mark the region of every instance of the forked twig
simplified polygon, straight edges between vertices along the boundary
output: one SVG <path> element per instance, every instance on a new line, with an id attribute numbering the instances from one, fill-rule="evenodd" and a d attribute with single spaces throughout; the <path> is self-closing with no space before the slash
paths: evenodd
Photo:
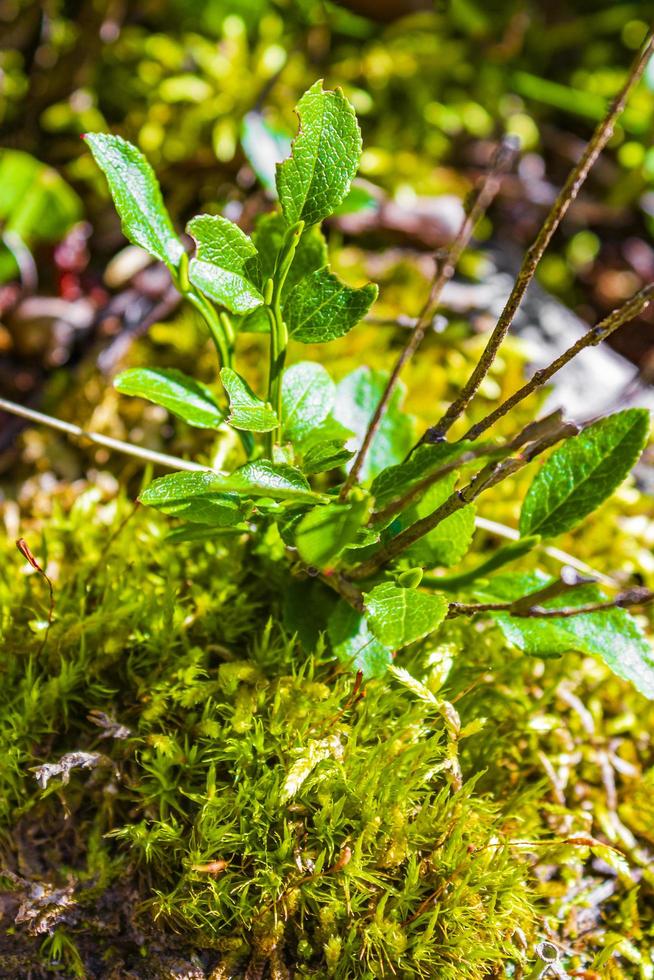
<path id="1" fill-rule="evenodd" d="M 512 164 L 517 148 L 516 141 L 506 136 L 499 145 L 492 161 L 489 171 L 484 178 L 453 241 L 437 264 L 437 270 L 428 297 L 394 366 L 367 429 L 361 446 L 340 492 L 340 499 L 344 500 L 355 483 L 370 447 L 380 425 L 400 375 L 405 365 L 416 352 L 423 340 L 437 308 L 444 287 L 454 274 L 460 256 L 467 245 L 477 224 L 499 190 L 502 176 Z"/>
<path id="2" fill-rule="evenodd" d="M 376 573 L 404 550 L 428 533 L 450 516 L 474 501 L 479 495 L 520 470 L 544 451 L 560 441 L 578 433 L 579 428 L 574 422 L 565 422 L 541 439 L 531 444 L 519 454 L 497 462 L 491 462 L 475 475 L 469 483 L 460 490 L 455 490 L 435 511 L 423 518 L 418 520 L 394 537 L 369 559 L 361 563 L 348 571 L 348 577 L 355 580 L 367 578 Z"/>
<path id="3" fill-rule="evenodd" d="M 640 49 L 629 71 L 626 82 L 611 104 L 604 118 L 596 128 L 577 165 L 573 168 L 532 244 L 525 254 L 522 265 L 505 306 L 493 330 L 482 355 L 461 392 L 448 408 L 438 423 L 427 430 L 419 442 L 437 442 L 443 439 L 456 420 L 463 414 L 489 370 L 510 328 L 518 308 L 554 233 L 577 196 L 592 167 L 613 133 L 615 122 L 623 111 L 630 93 L 639 80 L 654 49 L 654 33 L 650 32 Z"/>

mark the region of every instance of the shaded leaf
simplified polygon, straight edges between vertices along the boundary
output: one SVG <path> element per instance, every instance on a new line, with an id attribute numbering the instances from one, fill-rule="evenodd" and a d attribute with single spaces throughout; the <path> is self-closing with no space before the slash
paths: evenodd
<path id="1" fill-rule="evenodd" d="M 189 280 L 203 293 L 235 314 L 245 314 L 262 304 L 263 299 L 252 278 L 252 273 L 247 271 L 257 254 L 256 247 L 246 234 L 232 222 L 220 216 L 201 215 L 194 218 L 188 223 L 187 230 L 196 242 L 196 256 L 189 262 Z"/>
<path id="2" fill-rule="evenodd" d="M 278 417 L 271 407 L 256 396 L 244 379 L 230 368 L 226 367 L 221 369 L 220 376 L 221 380 L 229 397 L 230 407 L 228 422 L 237 429 L 255 432 L 266 432 L 271 431 L 277 427 L 279 423 Z"/>
<path id="3" fill-rule="evenodd" d="M 459 562 L 465 555 L 470 547 L 475 528 L 475 506 L 471 504 L 455 512 L 407 549 L 404 553 L 409 560 L 425 566 L 442 566 L 449 567 Z M 458 474 L 454 471 L 427 489 L 420 498 L 419 502 L 401 515 L 397 527 L 395 521 L 391 526 L 395 533 L 434 512 L 452 493 L 456 484 Z"/>
<path id="4" fill-rule="evenodd" d="M 133 145 L 119 136 L 89 132 L 84 138 L 101 170 L 105 174 L 116 209 L 121 219 L 123 232 L 128 239 L 171 267 L 176 269 L 183 253 L 183 246 L 176 235 L 164 203 L 155 173 L 143 154 Z"/>
<path id="5" fill-rule="evenodd" d="M 155 508 L 168 515 L 203 524 L 221 527 L 233 525 L 239 522 L 244 514 L 237 494 L 225 492 L 220 486 L 220 475 L 209 472 L 187 472 L 183 471 L 170 474 L 155 480 L 140 494 L 139 499 L 142 503 Z"/>
<path id="6" fill-rule="evenodd" d="M 281 295 L 283 303 L 297 284 L 312 272 L 325 266 L 328 260 L 327 245 L 323 234 L 318 226 L 312 226 L 304 230 L 298 241 L 292 263 L 288 272 Z M 276 260 L 288 230 L 284 217 L 280 212 L 272 212 L 259 217 L 252 237 L 257 249 L 259 266 L 257 272 L 259 277 L 258 281 L 262 288 L 268 278 L 273 276 Z"/>
<path id="7" fill-rule="evenodd" d="M 334 655 L 353 670 L 361 670 L 366 678 L 382 677 L 392 660 L 392 652 L 377 639 L 371 631 L 364 615 L 351 607 L 345 601 L 340 600 L 329 617 L 327 630 Z"/>
<path id="8" fill-rule="evenodd" d="M 326 630 L 328 617 L 337 600 L 335 594 L 317 579 L 301 580 L 292 579 L 283 590 L 283 621 L 285 629 L 290 633 L 296 633 L 305 653 L 311 653 L 315 651 L 322 632 Z"/>
<path id="9" fill-rule="evenodd" d="M 317 81 L 301 98 L 296 108 L 300 125 L 299 132 L 293 142 L 291 157 L 277 166 L 277 189 L 285 218 L 290 226 L 303 219 L 307 225 L 317 224 L 332 213 L 345 198 L 358 168 L 362 148 L 361 137 L 354 110 L 341 91 L 324 91 L 322 81 Z"/>
<path id="10" fill-rule="evenodd" d="M 208 387 L 175 369 L 155 368 L 133 368 L 120 373 L 114 381 L 114 386 L 120 393 L 142 397 L 165 408 L 191 425 L 201 428 L 217 429 L 224 420 L 225 414 L 217 402 L 215 397 Z"/>
<path id="11" fill-rule="evenodd" d="M 546 461 L 531 484 L 523 503 L 520 519 L 520 532 L 523 536 L 538 534 L 544 537 L 552 537 L 571 529 L 605 501 L 627 476 L 643 450 L 650 427 L 650 413 L 644 409 L 629 409 L 601 419 L 561 445 Z"/>
<path id="12" fill-rule="evenodd" d="M 371 631 L 384 645 L 396 650 L 408 645 L 432 633 L 444 621 L 448 608 L 448 602 L 442 595 L 425 593 L 415 589 L 401 587 L 391 582 L 382 582 L 365 595 L 365 611 Z"/>
<path id="13" fill-rule="evenodd" d="M 367 367 L 361 367 L 345 377 L 337 386 L 333 416 L 355 434 L 346 444 L 348 449 L 355 451 L 360 447 L 368 425 L 385 387 L 387 376 L 385 372 L 375 371 Z M 386 412 L 369 450 L 360 473 L 361 481 L 371 480 L 387 467 L 401 462 L 407 454 L 413 442 L 413 423 L 411 417 L 402 412 L 401 405 L 405 391 L 404 385 L 400 383 L 396 387 L 392 395 Z"/>
<path id="14" fill-rule="evenodd" d="M 359 288 L 348 287 L 325 267 L 310 273 L 293 289 L 283 309 L 290 336 L 295 340 L 305 343 L 324 343 L 343 336 L 363 318 L 376 298 L 379 288 L 371 283 Z"/>
<path id="15" fill-rule="evenodd" d="M 355 538 L 359 529 L 368 516 L 370 507 L 369 499 L 363 499 L 346 504 L 333 503 L 323 507 L 317 507 L 308 512 L 298 524 L 295 536 L 295 543 L 300 555 L 305 562 L 320 569 L 327 567 Z"/>
<path id="16" fill-rule="evenodd" d="M 307 449 L 303 457 L 302 469 L 305 474 L 311 474 L 325 472 L 344 465 L 354 456 L 353 452 L 345 448 L 342 440 L 326 440 L 314 444 Z"/>

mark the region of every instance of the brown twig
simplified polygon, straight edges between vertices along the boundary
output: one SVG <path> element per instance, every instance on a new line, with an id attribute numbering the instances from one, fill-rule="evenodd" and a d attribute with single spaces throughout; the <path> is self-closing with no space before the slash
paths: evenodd
<path id="1" fill-rule="evenodd" d="M 526 596 L 517 601 L 498 603 L 464 603 L 454 602 L 449 605 L 448 618 L 461 616 L 472 616 L 487 612 L 503 612 L 519 618 L 568 618 L 618 608 L 631 608 L 652 603 L 654 599 L 654 593 L 647 589 L 638 587 L 622 593 L 611 600 L 586 604 L 578 607 L 546 608 L 540 605 L 524 606 L 525 600 L 533 600 L 534 596 Z"/>
<path id="2" fill-rule="evenodd" d="M 437 424 L 427 430 L 419 442 L 439 442 L 466 409 L 489 370 L 502 343 L 512 323 L 518 308 L 552 237 L 577 195 L 592 167 L 613 133 L 615 122 L 623 111 L 630 93 L 639 80 L 654 49 L 654 33 L 649 32 L 630 69 L 626 82 L 611 104 L 603 120 L 599 123 L 578 163 L 572 170 L 531 246 L 527 251 L 512 290 L 481 357 L 460 394 L 449 407 Z"/>
<path id="3" fill-rule="evenodd" d="M 643 312 L 654 298 L 654 284 L 650 284 L 641 290 L 583 335 L 579 339 L 548 366 L 537 371 L 530 380 L 487 416 L 472 426 L 463 438 L 467 440 L 474 440 L 509 412 L 519 403 L 545 384 L 563 367 L 568 363 L 583 349 L 597 345 L 622 326 Z"/>
<path id="4" fill-rule="evenodd" d="M 416 481 L 406 492 L 372 514 L 369 523 L 374 524 L 386 523 L 394 516 L 402 511 L 416 499 L 424 494 L 426 490 L 445 476 L 464 465 L 482 457 L 494 459 L 502 458 L 519 449 L 527 443 L 534 442 L 559 428 L 563 421 L 562 410 L 557 410 L 544 418 L 528 424 L 513 437 L 500 445 L 494 446 L 487 444 L 463 451 L 449 462 L 427 474 L 421 479 Z"/>
<path id="5" fill-rule="evenodd" d="M 484 178 L 453 241 L 437 264 L 437 270 L 428 297 L 396 362 L 369 424 L 361 446 L 341 490 L 340 499 L 344 500 L 355 483 L 373 440 L 378 430 L 400 375 L 405 365 L 416 352 L 423 340 L 436 310 L 444 287 L 454 274 L 460 256 L 468 243 L 477 224 L 499 190 L 502 175 L 511 166 L 518 146 L 512 139 L 505 137 L 497 148 L 489 171 Z"/>
<path id="6" fill-rule="evenodd" d="M 529 445 L 522 453 L 497 462 L 491 462 L 478 472 L 466 486 L 453 492 L 434 512 L 415 522 L 391 540 L 368 560 L 348 571 L 348 578 L 355 580 L 369 578 L 399 554 L 453 514 L 472 502 L 484 491 L 496 485 L 525 466 L 541 453 L 559 441 L 579 433 L 579 425 L 566 421 L 541 439 Z"/>

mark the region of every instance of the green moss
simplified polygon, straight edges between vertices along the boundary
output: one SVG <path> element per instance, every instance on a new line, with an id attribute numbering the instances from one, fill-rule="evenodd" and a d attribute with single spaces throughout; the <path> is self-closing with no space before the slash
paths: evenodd
<path id="1" fill-rule="evenodd" d="M 452 623 L 432 647 L 418 645 L 401 655 L 395 676 L 355 691 L 353 678 L 319 649 L 308 659 L 278 625 L 283 582 L 271 579 L 265 556 L 248 555 L 240 542 L 170 544 L 164 519 L 134 508 L 125 498 L 87 489 L 68 508 L 51 499 L 54 513 L 41 537 L 28 522 L 22 530 L 55 582 L 55 618 L 43 649 L 48 590 L 7 539 L 2 559 L 3 641 L 0 792 L 6 865 L 16 876 L 6 886 L 32 916 L 18 926 L 17 977 L 30 964 L 68 976 L 174 976 L 161 950 L 172 932 L 186 968 L 240 970 L 258 963 L 276 977 L 293 963 L 297 976 L 481 978 L 533 963 L 535 944 L 555 929 L 567 943 L 574 916 L 591 901 L 593 889 L 616 881 L 601 909 L 626 961 L 652 900 L 650 873 L 643 870 L 648 824 L 643 819 L 649 740 L 638 759 L 621 737 L 644 702 L 594 662 L 526 660 L 504 646 L 497 632 Z M 618 849 L 632 836 L 628 873 L 617 878 L 582 844 L 557 842 L 613 832 Z M 75 751 L 99 754 L 96 765 L 38 787 L 33 768 Z M 625 777 L 617 770 L 618 813 L 608 804 L 599 748 L 618 738 Z M 568 964 L 589 967 L 602 950 L 591 934 Z M 56 896 L 43 906 L 32 895 L 35 881 Z M 563 785 L 553 789 L 547 774 L 562 771 L 568 759 Z M 121 725 L 131 730 L 128 737 L 103 737 Z M 17 943 L 13 930 L 1 945 Z M 585 709 L 595 720 L 590 736 Z"/>

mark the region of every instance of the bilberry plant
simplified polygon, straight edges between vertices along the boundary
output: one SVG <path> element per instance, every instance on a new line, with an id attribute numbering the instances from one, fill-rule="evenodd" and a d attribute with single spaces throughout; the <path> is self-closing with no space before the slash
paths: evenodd
<path id="1" fill-rule="evenodd" d="M 139 150 L 117 135 L 87 134 L 86 142 L 108 182 L 126 237 L 166 265 L 178 290 L 206 321 L 219 360 L 215 386 L 207 386 L 177 370 L 145 367 L 126 370 L 114 382 L 120 392 L 146 398 L 194 426 L 215 431 L 218 439 L 236 439 L 243 461 L 229 472 L 152 453 L 149 457 L 179 470 L 154 480 L 141 494 L 140 501 L 197 527 L 197 535 L 236 534 L 270 542 L 288 569 L 287 621 L 308 647 L 322 631 L 328 638 L 334 655 L 367 677 L 383 675 L 397 651 L 436 632 L 447 617 L 492 616 L 511 643 L 528 654 L 551 655 L 573 650 L 599 657 L 651 699 L 654 695 L 654 654 L 636 619 L 626 609 L 652 601 L 652 593 L 640 588 L 612 592 L 567 567 L 554 579 L 538 567 L 543 543 L 574 528 L 612 494 L 636 463 L 649 435 L 649 414 L 633 407 L 579 426 L 558 411 L 534 420 L 506 439 L 486 433 L 584 348 L 598 343 L 646 308 L 654 292 L 649 285 L 598 324 L 512 396 L 453 440 L 447 435 L 462 418 L 492 364 L 549 241 L 606 142 L 653 49 L 651 36 L 638 54 L 625 85 L 588 143 L 526 256 L 506 305 L 470 379 L 442 417 L 417 439 L 412 419 L 402 410 L 401 369 L 415 353 L 432 323 L 446 282 L 516 152 L 504 141 L 468 209 L 464 222 L 446 254 L 440 256 L 428 298 L 390 375 L 360 367 L 336 383 L 322 365 L 305 360 L 286 367 L 288 340 L 322 344 L 345 335 L 365 317 L 378 295 L 375 284 L 352 288 L 331 272 L 321 226 L 346 200 L 360 160 L 361 137 L 354 110 L 340 90 L 328 91 L 317 81 L 298 103 L 299 130 L 288 159 L 277 166 L 276 184 L 280 208 L 260 217 L 251 238 L 226 217 L 204 214 L 191 219 L 186 229 L 195 246 L 190 257 L 166 210 L 154 172 Z M 517 538 L 476 563 L 468 558 L 463 571 L 446 571 L 462 562 L 473 544 L 477 499 L 536 459 L 542 462 L 523 500 Z M 238 340 L 247 330 L 268 334 L 269 359 L 266 391 L 254 392 L 238 369 Z M 532 554 L 533 570 L 509 575 L 501 569 Z"/>

